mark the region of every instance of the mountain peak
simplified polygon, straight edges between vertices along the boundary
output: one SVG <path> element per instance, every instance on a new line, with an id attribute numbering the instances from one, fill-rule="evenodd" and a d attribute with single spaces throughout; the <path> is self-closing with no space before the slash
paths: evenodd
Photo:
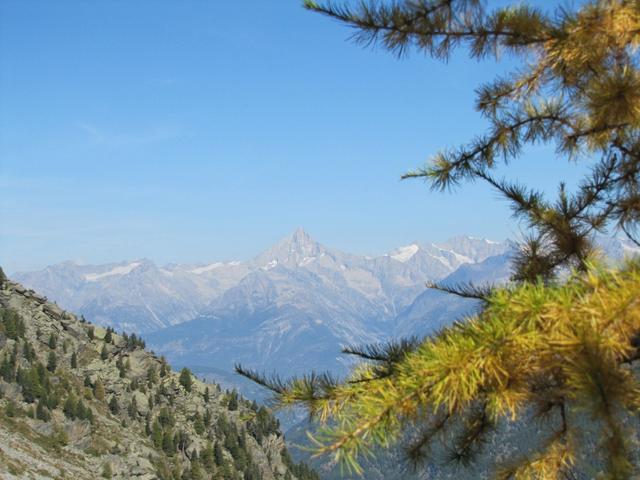
<path id="1" fill-rule="evenodd" d="M 295 229 L 295 230 L 292 234 L 292 236 L 308 236 L 308 234 L 304 229 L 303 227 L 299 227 Z"/>
<path id="2" fill-rule="evenodd" d="M 287 238 L 289 244 L 301 247 L 303 247 L 306 245 L 316 245 L 317 243 L 302 227 L 298 227 L 292 234 L 290 234 Z"/>
<path id="3" fill-rule="evenodd" d="M 308 263 L 324 253 L 326 249 L 317 242 L 302 228 L 297 228 L 293 233 L 281 240 L 272 247 L 257 258 L 257 262 L 267 269 L 273 268 L 280 264 L 293 265 L 297 266 Z"/>

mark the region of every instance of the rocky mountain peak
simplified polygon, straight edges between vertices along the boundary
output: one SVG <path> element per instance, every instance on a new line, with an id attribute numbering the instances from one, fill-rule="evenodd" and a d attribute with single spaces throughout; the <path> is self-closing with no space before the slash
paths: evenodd
<path id="1" fill-rule="evenodd" d="M 291 234 L 281 240 L 268 250 L 259 256 L 256 260 L 261 267 L 268 270 L 274 268 L 279 265 L 292 266 L 301 266 L 313 261 L 326 252 L 326 249 L 312 238 L 304 229 L 298 228 Z"/>

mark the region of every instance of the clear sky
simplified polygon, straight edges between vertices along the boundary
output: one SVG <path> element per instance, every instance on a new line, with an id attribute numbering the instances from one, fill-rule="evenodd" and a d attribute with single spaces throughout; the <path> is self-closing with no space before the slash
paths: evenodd
<path id="1" fill-rule="evenodd" d="M 450 194 L 431 193 L 422 182 L 399 181 L 401 174 L 421 164 L 441 147 L 455 146 L 482 132 L 486 124 L 473 109 L 474 89 L 513 64 L 469 61 L 462 50 L 445 65 L 416 52 L 401 61 L 383 50 L 360 47 L 349 41 L 349 28 L 302 9 L 298 0 L 247 1 L 175 0 L 46 1 L 2 0 L 0 8 L 0 264 L 8 271 L 31 269 L 66 260 L 95 263 L 146 257 L 160 263 L 205 261 L 249 258 L 301 225 L 323 244 L 358 253 L 376 254 L 413 241 L 441 240 L 462 233 L 496 239 L 515 236 L 519 230 L 505 205 L 484 185 L 469 186 Z M 539 147 L 511 166 L 508 175 L 549 190 L 562 178 L 572 181 L 581 167 L 554 158 L 552 148 Z"/>

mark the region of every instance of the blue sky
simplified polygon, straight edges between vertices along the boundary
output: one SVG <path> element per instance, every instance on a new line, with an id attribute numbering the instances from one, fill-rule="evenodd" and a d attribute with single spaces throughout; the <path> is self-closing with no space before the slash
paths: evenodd
<path id="1" fill-rule="evenodd" d="M 399 181 L 401 174 L 423 163 L 440 148 L 462 144 L 487 126 L 473 109 L 474 89 L 514 64 L 469 61 L 462 50 L 445 65 L 416 52 L 401 60 L 379 49 L 363 48 L 349 41 L 349 29 L 329 19 L 304 11 L 297 0 L 225 2 L 221 1 L 67 1 L 3 0 L 0 9 L 0 264 L 9 272 L 40 267 L 65 260 L 98 263 L 145 257 L 161 263 L 249 258 L 301 225 L 325 245 L 359 253 L 376 254 L 416 240 L 440 240 L 462 233 L 502 240 L 520 232 L 504 203 L 485 185 L 471 185 L 452 194 L 431 193 L 422 182 Z M 582 167 L 554 158 L 552 147 L 537 147 L 509 168 L 509 176 L 552 191 L 561 178 L 573 182 Z"/>

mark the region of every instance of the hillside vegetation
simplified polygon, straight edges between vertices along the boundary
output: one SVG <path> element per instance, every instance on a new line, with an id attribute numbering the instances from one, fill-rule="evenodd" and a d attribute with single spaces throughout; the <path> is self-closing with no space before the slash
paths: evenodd
<path id="1" fill-rule="evenodd" d="M 215 385 L 198 381 L 187 368 L 175 374 L 165 361 L 144 349 L 144 342 L 134 335 L 119 334 L 90 324 L 18 284 L 6 280 L 2 274 L 0 289 L 0 478 L 57 478 L 92 479 L 99 478 L 173 479 L 301 480 L 318 478 L 306 466 L 291 462 L 277 421 L 265 409 Z"/>

